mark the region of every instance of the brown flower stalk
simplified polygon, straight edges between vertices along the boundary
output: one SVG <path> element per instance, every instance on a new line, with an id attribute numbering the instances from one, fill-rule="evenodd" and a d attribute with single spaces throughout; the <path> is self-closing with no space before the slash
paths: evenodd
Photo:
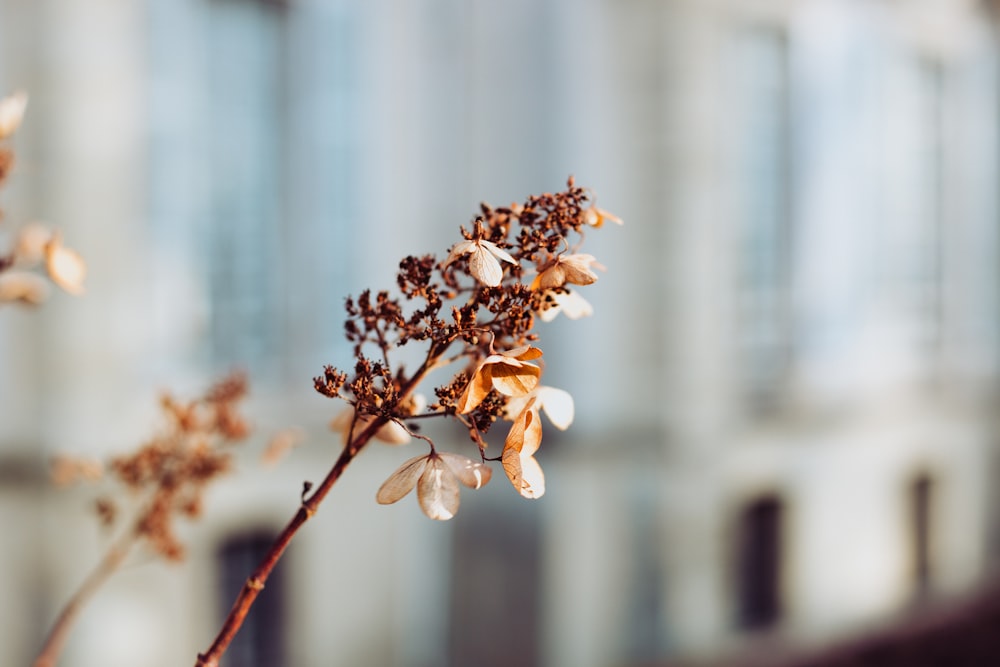
<path id="1" fill-rule="evenodd" d="M 536 345 L 535 318 L 548 321 L 561 313 L 572 319 L 592 313 L 591 306 L 567 285 L 589 285 L 598 279 L 591 267 L 603 269 L 592 256 L 577 253 L 586 229 L 621 220 L 593 206 L 590 193 L 569 179 L 566 191 L 530 197 L 523 205 L 495 208 L 483 204 L 471 230 L 461 229 L 463 239 L 454 244 L 442 262 L 432 255 L 404 257 L 396 278 L 401 297 L 368 290 L 346 301 L 345 334 L 354 347 L 354 366 L 351 375 L 328 365 L 314 383 L 316 390 L 329 397 L 343 400 L 349 405 L 330 425 L 344 434 L 344 449 L 323 481 L 303 502 L 244 585 L 211 646 L 197 658 L 196 667 L 216 667 L 293 536 L 314 513 L 350 462 L 374 439 L 399 446 L 417 437 L 429 445 L 429 453 L 409 459 L 387 479 L 375 496 L 379 503 L 395 503 L 415 487 L 421 509 L 432 519 L 449 519 L 458 511 L 460 483 L 476 489 L 490 481 L 488 462 L 499 461 L 516 490 L 526 498 L 539 498 L 544 492 L 544 475 L 534 456 L 541 442 L 540 410 L 545 412 L 557 428 L 566 428 L 572 420 L 573 404 L 568 392 L 540 385 L 542 350 Z M 430 439 L 417 433 L 420 420 L 438 417 L 460 422 L 476 446 L 479 462 L 459 454 L 439 453 Z M 449 381 L 433 389 L 437 401 L 428 406 L 417 390 L 430 371 L 458 362 L 462 365 Z M 413 373 L 392 362 L 393 351 L 412 342 L 426 345 L 424 360 Z M 486 458 L 487 432 L 501 418 L 513 422 L 499 456 Z"/>
<path id="2" fill-rule="evenodd" d="M 201 500 L 207 484 L 229 470 L 232 456 L 231 446 L 249 435 L 249 428 L 237 408 L 248 389 L 243 375 L 232 375 L 213 386 L 204 396 L 189 402 L 181 402 L 165 395 L 160 404 L 168 419 L 167 428 L 131 454 L 113 458 L 107 466 L 111 474 L 139 506 L 130 522 L 61 610 L 34 663 L 34 667 L 51 667 L 56 664 L 75 621 L 83 607 L 106 580 L 118 569 L 133 550 L 142 544 L 166 561 L 180 561 L 185 549 L 176 536 L 174 525 L 178 516 L 197 517 L 201 511 Z M 102 476 L 102 464 L 92 461 L 59 456 L 53 463 L 53 480 L 62 485 L 81 479 L 93 480 Z M 114 523 L 118 504 L 109 497 L 100 497 L 96 504 L 99 519 L 108 526 Z"/>

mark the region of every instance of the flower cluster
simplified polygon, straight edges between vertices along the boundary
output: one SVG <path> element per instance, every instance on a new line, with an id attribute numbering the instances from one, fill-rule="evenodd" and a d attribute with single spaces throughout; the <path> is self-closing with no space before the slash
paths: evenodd
<path id="1" fill-rule="evenodd" d="M 451 519 L 459 507 L 459 484 L 478 489 L 490 479 L 489 461 L 499 461 L 514 488 L 525 498 L 539 498 L 545 491 L 544 475 L 535 457 L 542 439 L 541 412 L 545 412 L 553 425 L 564 430 L 573 420 L 573 400 L 566 391 L 540 385 L 543 353 L 537 343 L 536 320 L 547 322 L 561 314 L 572 319 L 592 314 L 593 309 L 575 289 L 595 282 L 602 267 L 592 255 L 579 253 L 587 229 L 622 220 L 594 206 L 593 195 L 569 179 L 566 191 L 530 197 L 525 203 L 496 208 L 483 204 L 470 229 L 460 228 L 462 237 L 441 261 L 432 255 L 402 259 L 396 281 L 401 295 L 367 291 L 347 300 L 345 332 L 355 351 L 353 374 L 329 366 L 313 381 L 318 392 L 350 404 L 330 425 L 343 434 L 346 449 L 352 456 L 371 439 L 401 445 L 418 438 L 429 443 L 430 453 L 407 460 L 380 488 L 375 498 L 382 504 L 394 503 L 416 487 L 420 507 L 432 519 Z M 438 452 L 432 440 L 418 433 L 419 420 L 440 416 L 461 422 L 479 451 L 479 462 L 459 454 Z M 449 381 L 433 389 L 436 401 L 428 405 L 416 389 L 431 371 L 454 364 L 460 367 Z M 427 346 L 422 364 L 411 372 L 393 363 L 393 351 L 415 341 Z M 487 433 L 497 421 L 511 422 L 500 456 L 487 457 Z"/>
<path id="2" fill-rule="evenodd" d="M 49 286 L 45 279 L 33 269 L 43 265 L 50 280 L 70 294 L 78 295 L 83 292 L 83 284 L 86 273 L 86 266 L 79 254 L 63 245 L 61 234 L 51 230 L 39 223 L 31 223 L 18 230 L 12 250 L 5 255 L 0 255 L 0 304 L 15 302 L 32 305 L 36 305 L 48 298 Z M 27 95 L 20 91 L 0 100 L 0 142 L 4 142 L 12 136 L 21 124 L 27 105 Z M 4 182 L 11 172 L 14 164 L 14 151 L 0 144 L 0 185 Z"/>
<path id="3" fill-rule="evenodd" d="M 197 517 L 201 513 L 202 497 L 208 483 L 228 471 L 232 463 L 232 445 L 243 441 L 250 433 L 249 425 L 239 411 L 239 405 L 248 390 L 244 375 L 234 374 L 218 382 L 204 396 L 184 402 L 166 394 L 161 398 L 161 407 L 167 419 L 166 427 L 134 452 L 113 458 L 106 466 L 97 461 L 60 456 L 52 462 L 52 477 L 55 482 L 62 485 L 81 479 L 92 480 L 100 478 L 105 470 L 126 489 L 130 497 L 140 501 L 140 507 L 125 537 L 126 541 L 144 541 L 154 552 L 168 560 L 179 560 L 185 552 L 176 535 L 174 524 L 177 516 Z M 103 523 L 112 524 L 119 513 L 118 503 L 109 495 L 97 499 L 96 509 Z"/>

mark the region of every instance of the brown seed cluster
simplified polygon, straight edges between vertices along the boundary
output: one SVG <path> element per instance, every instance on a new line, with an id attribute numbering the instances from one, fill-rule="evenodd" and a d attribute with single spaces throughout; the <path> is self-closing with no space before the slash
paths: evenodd
<path id="1" fill-rule="evenodd" d="M 185 550 L 176 533 L 175 519 L 180 516 L 195 518 L 201 514 L 203 495 L 208 483 L 229 471 L 232 465 L 232 445 L 245 440 L 251 429 L 238 408 L 249 388 L 244 374 L 232 374 L 215 384 L 200 398 L 184 401 L 165 394 L 161 399 L 160 405 L 166 418 L 166 427 L 134 452 L 112 458 L 106 466 L 109 476 L 126 490 L 126 498 L 139 506 L 130 530 L 154 552 L 168 560 L 180 560 Z M 60 456 L 53 461 L 53 479 L 63 484 L 80 479 L 94 479 L 100 475 L 102 465 L 93 461 Z M 118 502 L 108 494 L 97 499 L 96 509 L 102 524 L 111 525 L 121 513 Z"/>

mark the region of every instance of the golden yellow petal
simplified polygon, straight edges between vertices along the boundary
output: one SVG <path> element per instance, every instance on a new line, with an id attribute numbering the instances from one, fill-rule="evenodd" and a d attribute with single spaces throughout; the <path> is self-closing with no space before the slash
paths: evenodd
<path id="1" fill-rule="evenodd" d="M 523 363 L 517 366 L 503 363 L 489 365 L 492 383 L 492 387 L 502 394 L 509 396 L 522 396 L 528 394 L 538 385 L 541 372 L 540 368 L 531 364 Z"/>
<path id="2" fill-rule="evenodd" d="M 483 400 L 489 392 L 492 387 L 491 372 L 491 365 L 482 364 L 477 369 L 470 380 L 459 399 L 456 408 L 460 414 L 467 414 L 476 408 Z"/>

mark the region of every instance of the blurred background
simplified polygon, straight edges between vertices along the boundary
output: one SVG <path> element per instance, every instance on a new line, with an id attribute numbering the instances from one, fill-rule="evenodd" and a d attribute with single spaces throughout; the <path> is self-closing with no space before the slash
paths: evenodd
<path id="1" fill-rule="evenodd" d="M 167 389 L 190 397 L 232 367 L 247 369 L 253 387 L 248 411 L 260 435 L 294 425 L 307 435 L 286 461 L 269 470 L 250 457 L 207 498 L 205 518 L 185 529 L 189 558 L 178 567 L 137 559 L 106 586 L 84 612 L 62 663 L 68 667 L 185 666 L 207 647 L 257 555 L 298 507 L 302 480 L 320 480 L 339 451 L 327 424 L 340 407 L 311 390 L 324 364 L 350 364 L 342 334 L 343 298 L 366 287 L 392 289 L 401 256 L 447 250 L 484 200 L 498 206 L 563 187 L 570 173 L 626 225 L 591 231 L 585 248 L 609 269 L 587 293 L 594 317 L 542 326 L 547 382 L 575 395 L 578 419 L 567 433 L 547 433 L 539 458 L 547 473 L 547 496 L 521 500 L 503 479 L 464 497 L 456 520 L 427 521 L 412 497 L 388 508 L 373 502 L 378 484 L 417 449 L 372 448 L 357 460 L 295 541 L 232 651 L 233 667 L 346 665 L 583 667 L 800 662 L 875 633 L 914 627 L 989 590 L 1000 552 L 998 371 L 1000 367 L 1000 57 L 993 4 L 982 0 L 89 0 L 0 0 L 0 95 L 23 88 L 31 97 L 25 122 L 13 141 L 19 163 L 2 195 L 6 241 L 21 224 L 44 219 L 89 261 L 86 296 L 56 295 L 39 310 L 0 309 L 0 570 L 8 574 L 0 600 L 0 664 L 28 665 L 60 606 L 109 543 L 93 516 L 88 488 L 54 489 L 47 463 L 57 452 L 104 457 L 139 446 L 158 425 L 157 396 Z M 470 447 L 460 429 L 437 440 L 445 450 Z"/>

